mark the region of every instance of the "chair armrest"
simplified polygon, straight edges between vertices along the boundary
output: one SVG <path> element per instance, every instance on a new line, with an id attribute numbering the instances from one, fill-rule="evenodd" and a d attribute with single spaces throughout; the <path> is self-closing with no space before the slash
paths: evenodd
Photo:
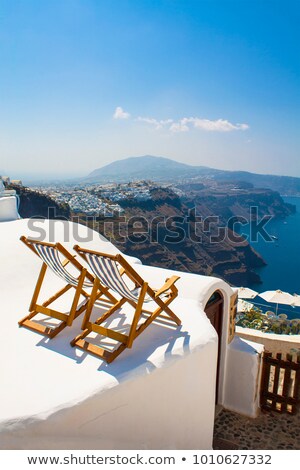
<path id="1" fill-rule="evenodd" d="M 167 291 L 174 285 L 176 281 L 180 279 L 180 277 L 174 275 L 167 279 L 166 280 L 165 284 L 158 290 L 155 293 L 155 297 L 158 297 Z"/>

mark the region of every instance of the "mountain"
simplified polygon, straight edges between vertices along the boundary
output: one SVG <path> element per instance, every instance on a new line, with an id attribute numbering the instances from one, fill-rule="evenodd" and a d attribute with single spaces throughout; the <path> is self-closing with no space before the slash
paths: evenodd
<path id="1" fill-rule="evenodd" d="M 178 178 L 184 176 L 192 176 L 196 167 L 182 163 L 163 157 L 157 157 L 149 155 L 138 157 L 131 157 L 121 160 L 116 161 L 94 171 L 88 175 L 88 179 L 98 181 L 108 180 L 119 181 L 128 181 L 138 179 L 142 179 L 163 180 L 171 178 Z"/>
<path id="2" fill-rule="evenodd" d="M 137 157 L 131 157 L 113 162 L 101 168 L 95 170 L 83 180 L 92 183 L 117 182 L 125 182 L 137 180 L 170 181 L 189 180 L 193 179 L 193 183 L 210 180 L 227 183 L 233 182 L 243 182 L 254 186 L 254 187 L 271 189 L 277 191 L 281 194 L 292 195 L 300 195 L 300 178 L 296 177 L 258 174 L 244 171 L 232 171 L 222 170 L 201 166 L 194 166 L 178 162 L 168 158 L 148 155 Z"/>

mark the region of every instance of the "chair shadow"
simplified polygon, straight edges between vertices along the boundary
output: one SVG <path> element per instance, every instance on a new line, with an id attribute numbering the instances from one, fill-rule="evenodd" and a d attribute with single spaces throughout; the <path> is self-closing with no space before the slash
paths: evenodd
<path id="1" fill-rule="evenodd" d="M 156 326 L 154 322 L 134 341 L 132 349 L 125 349 L 120 356 L 119 356 L 110 365 L 102 361 L 97 371 L 103 371 L 115 377 L 120 382 L 127 373 L 139 370 L 148 373 L 156 369 L 154 362 L 149 359 L 156 350 L 161 347 L 165 347 L 163 355 L 165 359 L 174 360 L 182 356 L 173 352 L 176 341 L 183 337 L 183 343 L 182 348 L 185 354 L 190 351 L 189 346 L 190 335 L 186 331 L 182 331 L 182 326 L 176 326 L 170 334 L 170 329 L 157 324 Z M 147 343 L 143 343 L 142 347 L 136 342 L 143 341 L 143 335 L 147 335 L 148 333 Z"/>
<path id="2" fill-rule="evenodd" d="M 183 338 L 181 349 L 186 354 L 189 350 L 190 335 L 179 326 L 173 322 L 160 317 L 156 318 L 135 340 L 131 349 L 126 348 L 112 363 L 108 364 L 99 358 L 100 365 L 97 370 L 104 371 L 120 381 L 127 372 L 142 368 L 147 373 L 156 368 L 150 357 L 159 347 L 165 347 L 163 357 L 173 360 L 181 355 L 175 354 L 173 350 L 177 341 Z M 73 323 L 72 327 L 65 327 L 55 338 L 51 339 L 44 337 L 37 343 L 36 347 L 44 347 L 54 352 L 70 358 L 78 364 L 81 364 L 90 354 L 83 350 L 70 345 L 71 340 L 80 333 L 84 311 Z M 120 309 L 102 323 L 102 325 L 108 328 L 113 327 L 114 330 L 124 334 L 128 333 L 131 323 L 128 323 L 128 315 Z M 95 321 L 107 311 L 107 305 L 98 301 L 95 305 L 92 313 L 91 320 Z M 104 346 L 105 340 L 104 340 L 99 345 Z M 143 319 L 148 316 L 144 313 Z M 49 325 L 50 318 L 46 324 Z"/>
<path id="3" fill-rule="evenodd" d="M 47 337 L 43 336 L 40 341 L 35 345 L 38 347 L 44 347 L 49 350 L 67 357 L 73 360 L 80 365 L 85 358 L 89 353 L 79 349 L 70 345 L 71 341 L 81 332 L 81 325 L 85 312 L 85 311 L 75 319 L 71 327 L 65 327 L 58 335 L 51 339 Z M 101 303 L 97 304 L 98 316 L 104 314 L 107 309 L 107 304 Z M 57 324 L 53 323 L 53 319 L 49 317 L 38 322 L 43 325 L 52 326 L 57 326 Z M 82 301 L 78 307 L 80 308 L 86 301 Z"/>

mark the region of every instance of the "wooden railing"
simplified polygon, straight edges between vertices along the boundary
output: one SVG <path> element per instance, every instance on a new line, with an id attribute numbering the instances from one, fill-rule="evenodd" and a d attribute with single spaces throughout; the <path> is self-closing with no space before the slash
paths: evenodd
<path id="1" fill-rule="evenodd" d="M 270 352 L 265 352 L 263 358 L 263 365 L 261 387 L 261 409 L 268 411 L 276 411 L 282 413 L 287 413 L 294 414 L 299 410 L 300 396 L 300 354 L 298 354 L 294 357 L 288 353 L 284 359 L 281 353 L 276 354 L 274 358 Z"/>

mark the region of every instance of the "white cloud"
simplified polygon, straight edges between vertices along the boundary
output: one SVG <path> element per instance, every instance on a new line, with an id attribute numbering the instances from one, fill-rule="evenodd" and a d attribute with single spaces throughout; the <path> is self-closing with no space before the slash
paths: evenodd
<path id="1" fill-rule="evenodd" d="M 246 130 L 250 127 L 246 124 L 233 124 L 228 121 L 223 119 L 213 120 L 205 119 L 194 117 L 188 118 L 183 118 L 176 123 L 173 124 L 170 128 L 171 131 L 176 132 L 187 132 L 192 127 L 206 131 L 212 132 L 230 132 L 236 130 Z"/>
<path id="2" fill-rule="evenodd" d="M 158 130 L 172 123 L 173 121 L 172 119 L 162 120 L 158 120 L 154 118 L 142 117 L 138 117 L 137 120 L 141 122 L 144 122 L 154 126 L 156 130 Z"/>
<path id="3" fill-rule="evenodd" d="M 198 128 L 206 131 L 229 132 L 236 130 L 244 130 L 248 129 L 249 126 L 246 124 L 233 124 L 228 121 L 229 120 L 220 119 L 213 121 L 212 120 L 195 118 L 192 122 L 195 128 Z"/>
<path id="4" fill-rule="evenodd" d="M 185 119 L 183 119 L 178 122 L 174 123 L 170 126 L 170 131 L 175 132 L 188 132 L 189 130 L 189 128 L 186 122 L 185 123 Z"/>
<path id="5" fill-rule="evenodd" d="M 137 121 L 143 122 L 152 126 L 157 130 L 163 129 L 163 128 L 175 133 L 178 132 L 187 132 L 193 128 L 208 132 L 221 132 L 244 131 L 249 129 L 249 125 L 244 123 L 238 123 L 234 124 L 227 120 L 220 118 L 216 120 L 213 120 L 196 117 L 184 117 L 176 121 L 172 119 L 159 120 L 155 118 L 139 116 L 136 120 Z M 130 114 L 122 109 L 122 107 L 117 107 L 114 114 L 114 119 L 130 119 Z"/>
<path id="6" fill-rule="evenodd" d="M 113 117 L 115 119 L 127 119 L 131 116 L 130 115 L 129 113 L 124 111 L 122 107 L 118 106 L 115 111 Z"/>

